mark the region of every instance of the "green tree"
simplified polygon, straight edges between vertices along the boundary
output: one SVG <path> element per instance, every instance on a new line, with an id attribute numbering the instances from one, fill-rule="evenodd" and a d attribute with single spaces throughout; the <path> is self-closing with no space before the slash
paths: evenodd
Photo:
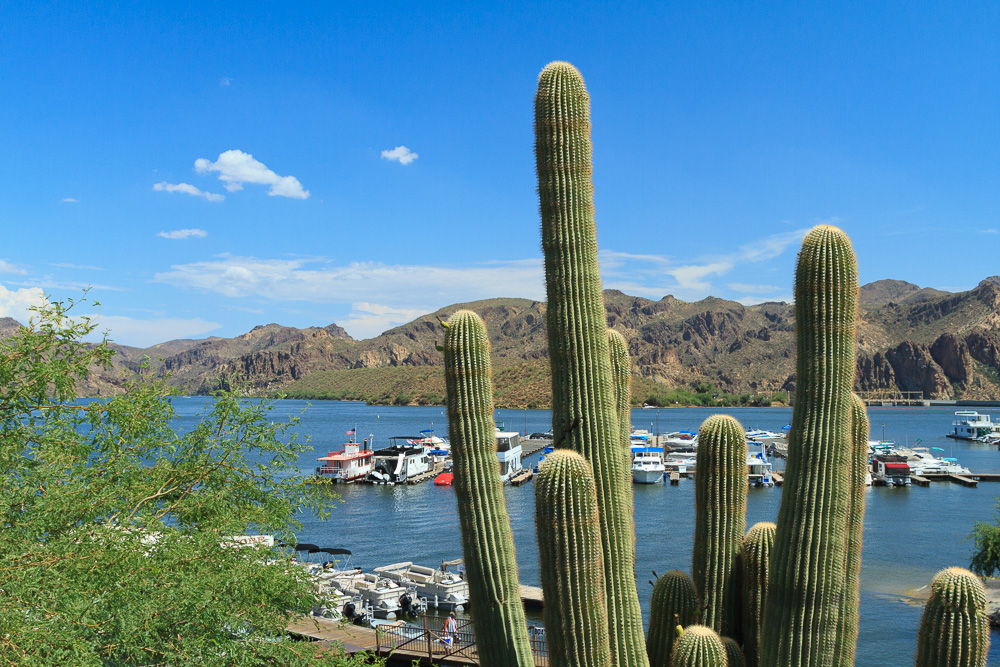
<path id="1" fill-rule="evenodd" d="M 312 583 L 284 552 L 263 547 L 235 548 L 226 544 L 226 536 L 260 533 L 294 541 L 299 512 L 328 513 L 331 497 L 325 487 L 308 483 L 297 475 L 296 456 L 306 448 L 288 430 L 291 425 L 272 422 L 267 402 L 242 400 L 230 392 L 220 393 L 203 419 L 187 433 L 177 434 L 172 427 L 173 410 L 164 385 L 140 380 L 130 383 L 123 394 L 108 400 L 77 399 L 76 382 L 97 366 L 107 366 L 113 352 L 106 343 L 91 346 L 81 340 L 96 326 L 86 318 L 70 318 L 71 305 L 56 304 L 39 309 L 30 324 L 0 346 L 0 661 L 7 664 L 100 665 L 149 664 L 361 664 L 355 660 L 283 638 L 289 615 L 319 602 Z"/>
<path id="2" fill-rule="evenodd" d="M 974 550 L 969 569 L 975 574 L 986 577 L 990 577 L 1000 572 L 1000 500 L 995 506 L 994 522 L 976 522 L 970 535 L 966 539 L 974 540 Z"/>

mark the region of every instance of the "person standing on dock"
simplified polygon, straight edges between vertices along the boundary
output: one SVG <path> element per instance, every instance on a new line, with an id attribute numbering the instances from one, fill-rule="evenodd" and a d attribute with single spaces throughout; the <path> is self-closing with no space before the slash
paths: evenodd
<path id="1" fill-rule="evenodd" d="M 451 645 L 453 642 L 458 630 L 455 612 L 451 612 L 446 620 L 442 629 L 444 641 L 447 644 Z"/>

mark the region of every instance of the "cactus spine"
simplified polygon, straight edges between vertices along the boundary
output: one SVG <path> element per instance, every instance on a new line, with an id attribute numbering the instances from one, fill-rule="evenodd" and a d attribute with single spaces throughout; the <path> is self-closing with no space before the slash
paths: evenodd
<path id="1" fill-rule="evenodd" d="M 547 295 L 547 320 L 553 396 L 552 416 L 555 438 L 564 437 L 566 446 L 582 454 L 593 466 L 598 498 L 612 656 L 617 666 L 646 666 L 641 614 L 634 580 L 634 529 L 630 487 L 621 450 L 608 347 L 606 319 L 597 260 L 596 226 L 594 220 L 589 108 L 589 97 L 581 74 L 569 63 L 553 62 L 540 73 L 535 102 L 535 145 Z"/>
<path id="2" fill-rule="evenodd" d="M 513 537 L 503 495 L 503 488 L 496 459 L 496 450 L 490 345 L 485 326 L 479 316 L 470 311 L 459 311 L 450 318 L 446 327 L 444 350 L 449 431 L 455 470 L 455 488 L 471 597 L 476 601 L 472 614 L 483 666 L 505 667 L 511 665 L 530 667 L 533 663 L 522 604 L 520 598 Z"/>
<path id="3" fill-rule="evenodd" d="M 744 655 L 739 644 L 735 639 L 728 637 L 723 637 L 722 640 L 727 657 L 728 667 L 746 667 L 746 663 Z"/>
<path id="4" fill-rule="evenodd" d="M 986 614 L 986 595 L 982 582 L 973 573 L 961 568 L 954 567 L 943 570 L 936 575 L 931 586 L 931 593 L 921 617 L 919 628 L 915 667 L 986 667 L 989 644 L 989 629 Z"/>
<path id="5" fill-rule="evenodd" d="M 608 340 L 614 384 L 614 391 L 620 438 L 625 462 L 624 470 L 626 475 L 630 477 L 631 448 L 631 367 L 627 344 L 622 334 L 615 330 L 608 329 Z"/>
<path id="6" fill-rule="evenodd" d="M 672 656 L 671 667 L 727 667 L 727 661 L 726 652 L 721 639 L 711 628 L 700 625 L 693 625 L 685 628 L 684 633 L 676 642 Z"/>
<path id="7" fill-rule="evenodd" d="M 762 663 L 768 667 L 815 667 L 832 664 L 840 604 L 846 580 L 847 516 L 849 511 L 851 446 L 850 411 L 855 365 L 855 338 L 858 296 L 857 264 L 849 238 L 839 229 L 822 224 L 807 233 L 798 257 L 795 279 L 795 305 L 797 352 L 797 383 L 784 491 L 778 517 L 762 637 Z"/>
<path id="8" fill-rule="evenodd" d="M 834 667 L 853 667 L 855 660 L 858 632 L 861 562 L 865 509 L 865 480 L 868 470 L 869 435 L 870 427 L 865 405 L 860 397 L 851 393 L 851 436 L 852 442 L 851 479 L 851 492 L 848 517 L 848 540 L 846 558 L 846 582 L 838 622 L 837 638 L 833 663 Z"/>
<path id="9" fill-rule="evenodd" d="M 582 456 L 573 451 L 559 449 L 545 459 L 535 480 L 536 518 L 542 581 L 545 599 L 544 617 L 552 666 L 608 667 L 612 664 L 609 642 L 596 489 L 591 466 Z"/>
<path id="10" fill-rule="evenodd" d="M 675 629 L 677 625 L 684 627 L 694 624 L 697 620 L 700 605 L 697 593 L 693 582 L 688 574 L 679 570 L 671 570 L 656 579 L 654 586 L 650 607 L 650 624 L 646 647 L 650 667 L 669 667 L 673 648 L 676 638 Z"/>
<path id="11" fill-rule="evenodd" d="M 759 522 L 752 527 L 743 538 L 740 561 L 742 594 L 741 599 L 741 623 L 746 663 L 749 667 L 757 667 L 760 663 L 760 634 L 763 621 L 764 606 L 767 595 L 769 563 L 776 527 L 772 522 Z"/>
<path id="12" fill-rule="evenodd" d="M 705 420 L 700 429 L 695 472 L 695 534 L 692 564 L 692 576 L 704 609 L 702 623 L 724 636 L 736 636 L 740 634 L 738 597 L 739 577 L 738 558 L 745 530 L 745 517 L 747 498 L 747 443 L 745 431 L 738 421 L 727 415 L 714 415 Z"/>

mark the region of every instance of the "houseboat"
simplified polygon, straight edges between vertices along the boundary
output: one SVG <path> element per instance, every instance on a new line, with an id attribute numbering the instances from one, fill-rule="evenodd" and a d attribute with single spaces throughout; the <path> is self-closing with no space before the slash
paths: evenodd
<path id="1" fill-rule="evenodd" d="M 504 484 L 509 484 L 512 478 L 523 470 L 522 460 L 522 448 L 518 432 L 508 432 L 497 429 L 495 433 L 496 437 L 496 453 L 499 464 L 501 478 Z"/>
<path id="2" fill-rule="evenodd" d="M 748 452 L 747 459 L 748 484 L 752 487 L 774 487 L 774 482 L 772 472 L 772 464 L 767 458 L 766 449 L 762 443 L 747 443 L 751 445 L 757 444 L 761 447 L 761 451 L 757 452 Z"/>
<path id="3" fill-rule="evenodd" d="M 631 448 L 632 457 L 631 472 L 633 483 L 648 484 L 663 482 L 666 469 L 664 462 L 663 448 L 657 447 L 638 446 L 634 444 Z"/>
<path id="4" fill-rule="evenodd" d="M 377 483 L 388 483 L 393 484 L 405 482 L 409 479 L 428 472 L 432 469 L 433 464 L 427 448 L 423 446 L 411 444 L 407 441 L 417 439 L 412 436 L 397 436 L 390 439 L 390 446 L 373 452 L 373 469 L 368 475 L 368 480 Z"/>
<path id="5" fill-rule="evenodd" d="M 872 474 L 875 482 L 880 485 L 889 486 L 910 486 L 910 467 L 906 462 L 906 457 L 896 454 L 876 454 L 872 460 Z"/>
<path id="6" fill-rule="evenodd" d="M 963 410 L 955 412 L 955 419 L 953 423 L 953 432 L 948 434 L 947 437 L 963 440 L 975 440 L 991 434 L 1000 434 L 1000 424 L 993 424 L 989 414 L 980 414 L 976 411 Z"/>
<path id="7" fill-rule="evenodd" d="M 322 464 L 316 468 L 316 474 L 335 483 L 348 483 L 364 479 L 373 469 L 373 459 L 374 453 L 370 447 L 367 438 L 361 443 L 357 443 L 352 440 L 343 445 L 341 450 L 329 452 L 327 456 L 318 459 Z"/>

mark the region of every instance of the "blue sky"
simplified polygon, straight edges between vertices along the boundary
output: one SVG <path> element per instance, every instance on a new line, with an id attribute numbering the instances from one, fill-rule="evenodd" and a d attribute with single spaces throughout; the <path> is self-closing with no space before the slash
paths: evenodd
<path id="1" fill-rule="evenodd" d="M 268 321 L 300 327 L 337 323 L 362 339 L 451 303 L 498 296 L 543 299 L 531 112 L 538 71 L 551 60 L 567 60 L 582 70 L 592 98 L 596 209 L 604 285 L 653 299 L 669 294 L 690 301 L 713 295 L 748 303 L 790 299 L 795 252 L 804 229 L 825 221 L 839 225 L 853 237 L 863 283 L 890 277 L 957 292 L 1000 270 L 1000 5 L 993 3 L 535 3 L 7 3 L 0 11 L 0 315 L 26 319 L 25 308 L 43 297 L 77 298 L 85 286 L 100 303 L 100 323 L 117 343 L 144 346 L 180 337 L 235 336 Z"/>

